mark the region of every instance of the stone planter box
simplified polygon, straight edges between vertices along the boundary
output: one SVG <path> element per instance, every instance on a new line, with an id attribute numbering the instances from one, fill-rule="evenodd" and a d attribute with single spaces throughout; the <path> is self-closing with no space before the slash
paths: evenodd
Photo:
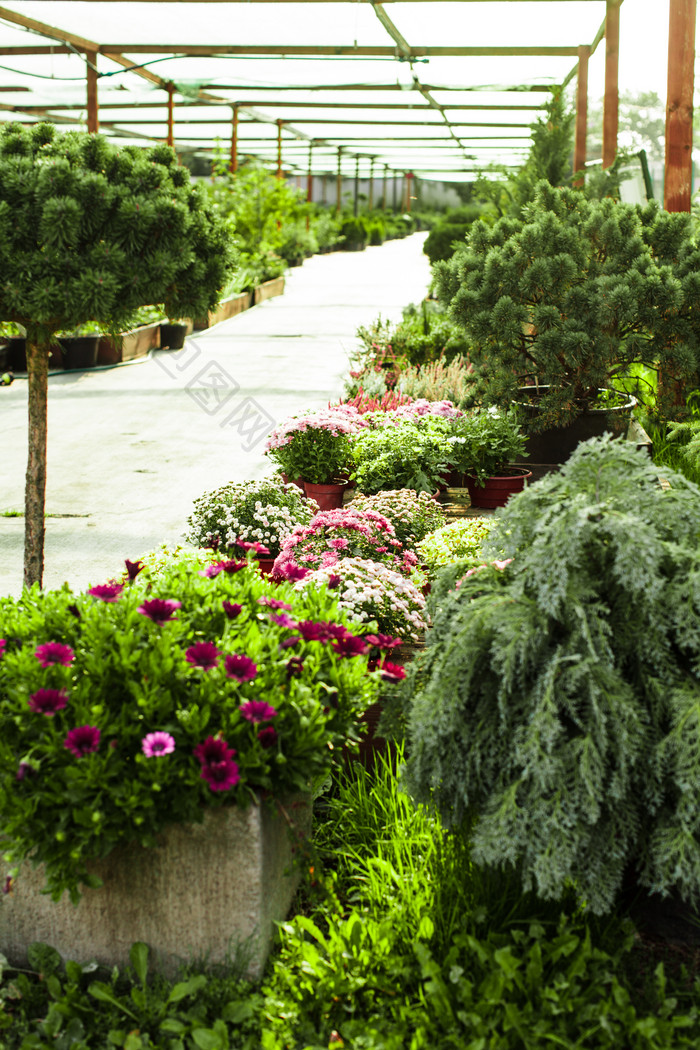
<path id="1" fill-rule="evenodd" d="M 98 352 L 98 364 L 113 364 L 146 356 L 150 350 L 160 348 L 160 321 L 152 324 L 141 326 L 128 332 L 124 332 L 116 339 L 109 335 L 101 336 Z"/>
<path id="2" fill-rule="evenodd" d="M 261 285 L 255 288 L 253 295 L 253 304 L 256 305 L 270 298 L 283 294 L 285 286 L 285 279 L 283 275 L 276 278 L 265 282 Z"/>
<path id="3" fill-rule="evenodd" d="M 40 892 L 44 882 L 41 869 L 23 865 L 11 894 L 4 897 L 0 909 L 0 947 L 13 966 L 27 966 L 27 946 L 37 940 L 51 945 L 65 958 L 83 963 L 94 960 L 108 967 L 128 965 L 130 945 L 139 940 L 148 944 L 155 954 L 154 966 L 172 976 L 182 961 L 204 957 L 211 964 L 238 957 L 249 978 L 257 979 L 262 973 L 277 922 L 285 918 L 300 877 L 292 868 L 294 835 L 310 833 L 312 807 L 309 795 L 285 802 L 282 813 L 272 804 L 252 804 L 246 809 L 226 807 L 208 811 L 201 825 L 175 825 L 164 830 L 159 848 L 149 849 L 131 845 L 117 848 L 105 859 L 89 866 L 105 883 L 100 889 L 87 889 L 76 907 L 65 893 L 58 903 Z"/>
<path id="4" fill-rule="evenodd" d="M 248 309 L 252 304 L 252 294 L 248 292 L 243 292 L 226 298 L 220 302 L 216 310 L 210 311 L 205 318 L 194 319 L 194 330 L 200 330 L 205 329 L 230 318 Z"/>

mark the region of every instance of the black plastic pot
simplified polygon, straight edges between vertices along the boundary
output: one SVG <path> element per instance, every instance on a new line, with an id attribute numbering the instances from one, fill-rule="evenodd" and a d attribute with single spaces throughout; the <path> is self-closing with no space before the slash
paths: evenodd
<path id="1" fill-rule="evenodd" d="M 542 464 L 560 464 L 565 463 L 581 442 L 600 436 L 609 431 L 616 437 L 623 436 L 628 428 L 632 411 L 636 404 L 636 399 L 630 396 L 628 401 L 618 406 L 607 406 L 600 408 L 585 408 L 582 413 L 567 425 L 552 428 L 541 433 L 529 434 L 526 443 L 527 463 Z M 522 387 L 523 401 L 517 401 L 516 404 L 524 419 L 524 428 L 527 432 L 527 418 L 535 418 L 539 410 L 536 399 L 536 387 Z M 539 390 L 546 392 L 549 388 L 542 385 Z"/>
<path id="2" fill-rule="evenodd" d="M 7 371 L 11 368 L 11 354 L 9 345 L 6 341 L 0 344 L 0 373 L 3 373 Z"/>
<path id="3" fill-rule="evenodd" d="M 67 370 L 82 370 L 94 367 L 97 363 L 97 359 L 100 336 L 69 337 L 61 337 L 58 341 L 63 350 L 64 366 Z"/>
<path id="4" fill-rule="evenodd" d="M 166 349 L 177 350 L 182 349 L 187 333 L 188 324 L 184 323 L 169 323 L 161 322 L 160 327 L 160 349 Z"/>

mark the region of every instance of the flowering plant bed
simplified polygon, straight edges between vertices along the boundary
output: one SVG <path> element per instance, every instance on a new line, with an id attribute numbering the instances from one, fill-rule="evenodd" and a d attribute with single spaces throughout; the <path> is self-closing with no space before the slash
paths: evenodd
<path id="1" fill-rule="evenodd" d="M 346 610 L 352 618 L 388 635 L 397 635 L 403 641 L 421 641 L 427 626 L 425 597 L 414 583 L 385 564 L 358 558 L 346 558 L 331 567 L 316 569 L 295 584 L 295 589 L 308 594 L 324 584 L 332 588 L 340 609 Z"/>
<path id="2" fill-rule="evenodd" d="M 364 510 L 350 506 L 346 508 L 319 512 L 307 526 L 297 526 L 286 541 L 275 563 L 274 571 L 280 578 L 297 579 L 304 573 L 317 568 L 334 566 L 342 559 L 359 557 L 381 562 L 404 574 L 410 574 L 418 561 L 411 550 L 403 550 L 401 542 L 397 539 L 392 524 L 383 516 L 372 509 Z"/>
<path id="3" fill-rule="evenodd" d="M 410 489 L 399 489 L 395 490 L 385 490 L 370 496 L 360 495 L 354 497 L 349 507 L 365 511 L 371 510 L 381 514 L 390 521 L 400 542 L 411 549 L 431 532 L 445 524 L 445 514 L 442 508 L 429 494 L 424 492 L 418 493 Z"/>
<path id="4" fill-rule="evenodd" d="M 314 484 L 331 484 L 346 478 L 352 466 L 351 438 L 368 424 L 354 407 L 340 405 L 335 407 L 286 420 L 272 432 L 266 444 L 266 453 L 289 478 L 300 478 Z"/>
<path id="5" fill-rule="evenodd" d="M 77 899 L 80 883 L 93 884 L 86 862 L 106 857 L 118 844 L 133 842 L 150 848 L 165 825 L 201 822 L 205 808 L 247 803 L 261 792 L 279 797 L 308 789 L 313 779 L 326 774 L 333 745 L 353 736 L 357 718 L 374 697 L 374 678 L 367 676 L 366 645 L 353 646 L 334 602 L 316 588 L 300 594 L 289 588 L 271 587 L 243 561 L 202 562 L 198 572 L 191 565 L 165 565 L 154 584 L 141 584 L 138 563 L 129 563 L 132 583 L 96 585 L 86 593 L 26 591 L 21 599 L 0 601 L 0 835 L 6 858 L 13 866 L 28 857 L 45 867 L 48 889 L 56 899 L 66 889 Z M 309 640 L 299 624 L 323 623 L 322 640 Z"/>
<path id="6" fill-rule="evenodd" d="M 301 491 L 296 485 L 284 483 L 279 474 L 261 480 L 228 484 L 211 493 L 206 493 L 195 501 L 193 515 L 187 520 L 190 527 L 188 538 L 194 545 L 214 547 L 219 550 L 230 550 L 237 539 L 261 543 L 274 558 L 278 555 L 282 545 L 297 525 L 308 525 L 318 510 L 313 500 L 305 499 Z"/>

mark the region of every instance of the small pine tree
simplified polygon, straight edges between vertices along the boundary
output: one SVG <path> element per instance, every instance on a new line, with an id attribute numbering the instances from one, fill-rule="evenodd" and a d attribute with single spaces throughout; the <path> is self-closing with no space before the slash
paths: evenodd
<path id="1" fill-rule="evenodd" d="M 48 355 L 53 333 L 95 320 L 114 331 L 127 325 L 138 306 L 164 302 L 169 317 L 197 315 L 214 306 L 232 263 L 232 248 L 224 227 L 168 146 L 117 148 L 101 136 L 72 132 L 59 135 L 51 124 L 41 124 L 28 130 L 15 123 L 0 128 L 0 318 L 22 324 L 27 330 L 29 445 L 25 501 L 25 586 L 41 582 L 43 573 Z"/>
<path id="2" fill-rule="evenodd" d="M 608 436 L 582 444 L 564 468 L 515 497 L 501 513 L 498 531 L 485 545 L 487 558 L 513 558 L 505 568 L 487 567 L 473 573 L 439 603 L 410 711 L 407 783 L 416 800 L 434 803 L 446 824 L 473 831 L 473 857 L 491 866 L 517 865 L 525 889 L 535 888 L 543 898 L 561 899 L 572 883 L 594 913 L 610 911 L 627 870 L 635 870 L 639 884 L 664 894 L 674 889 L 692 903 L 700 894 L 700 487 L 669 470 L 670 490 L 664 491 L 648 455 Z"/>

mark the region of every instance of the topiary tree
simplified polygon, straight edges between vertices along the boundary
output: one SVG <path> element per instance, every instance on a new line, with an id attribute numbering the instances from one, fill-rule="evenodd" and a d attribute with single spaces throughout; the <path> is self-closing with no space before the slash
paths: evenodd
<path id="1" fill-rule="evenodd" d="M 668 470 L 671 489 L 665 492 L 647 454 L 609 436 L 581 444 L 564 468 L 515 497 L 500 514 L 498 532 L 485 542 L 485 557 L 502 559 L 471 574 L 437 608 L 410 715 L 407 785 L 417 801 L 433 801 L 447 825 L 473 827 L 473 856 L 484 865 L 520 867 L 524 889 L 535 888 L 541 897 L 559 899 L 572 884 L 594 913 L 609 911 L 628 871 L 650 891 L 676 891 L 693 903 L 700 895 L 700 487 Z"/>
<path id="2" fill-rule="evenodd" d="M 139 306 L 164 302 L 168 317 L 200 315 L 213 307 L 232 263 L 232 249 L 226 231 L 198 188 L 191 185 L 188 169 L 179 167 L 172 148 L 117 148 L 101 136 L 75 132 L 60 134 L 48 123 L 26 129 L 16 123 L 0 128 L 0 318 L 22 324 L 27 331 L 29 442 L 25 503 L 25 586 L 43 580 L 48 355 L 53 333 L 94 320 L 114 331 L 124 327 Z"/>
<path id="3" fill-rule="evenodd" d="M 525 209 L 524 221 L 504 217 L 491 227 L 479 221 L 449 262 L 435 264 L 438 293 L 471 341 L 470 355 L 484 400 L 507 405 L 526 382 L 547 386 L 539 401 L 539 417 L 529 425 L 533 433 L 569 423 L 598 399 L 599 390 L 629 376 L 634 365 L 641 364 L 681 381 L 698 384 L 700 361 L 700 251 L 691 234 L 689 215 L 664 213 L 651 203 L 645 210 L 613 200 L 587 200 L 581 192 L 540 183 L 534 202 Z M 669 416 L 679 395 L 671 383 L 662 394 L 661 411 Z"/>

